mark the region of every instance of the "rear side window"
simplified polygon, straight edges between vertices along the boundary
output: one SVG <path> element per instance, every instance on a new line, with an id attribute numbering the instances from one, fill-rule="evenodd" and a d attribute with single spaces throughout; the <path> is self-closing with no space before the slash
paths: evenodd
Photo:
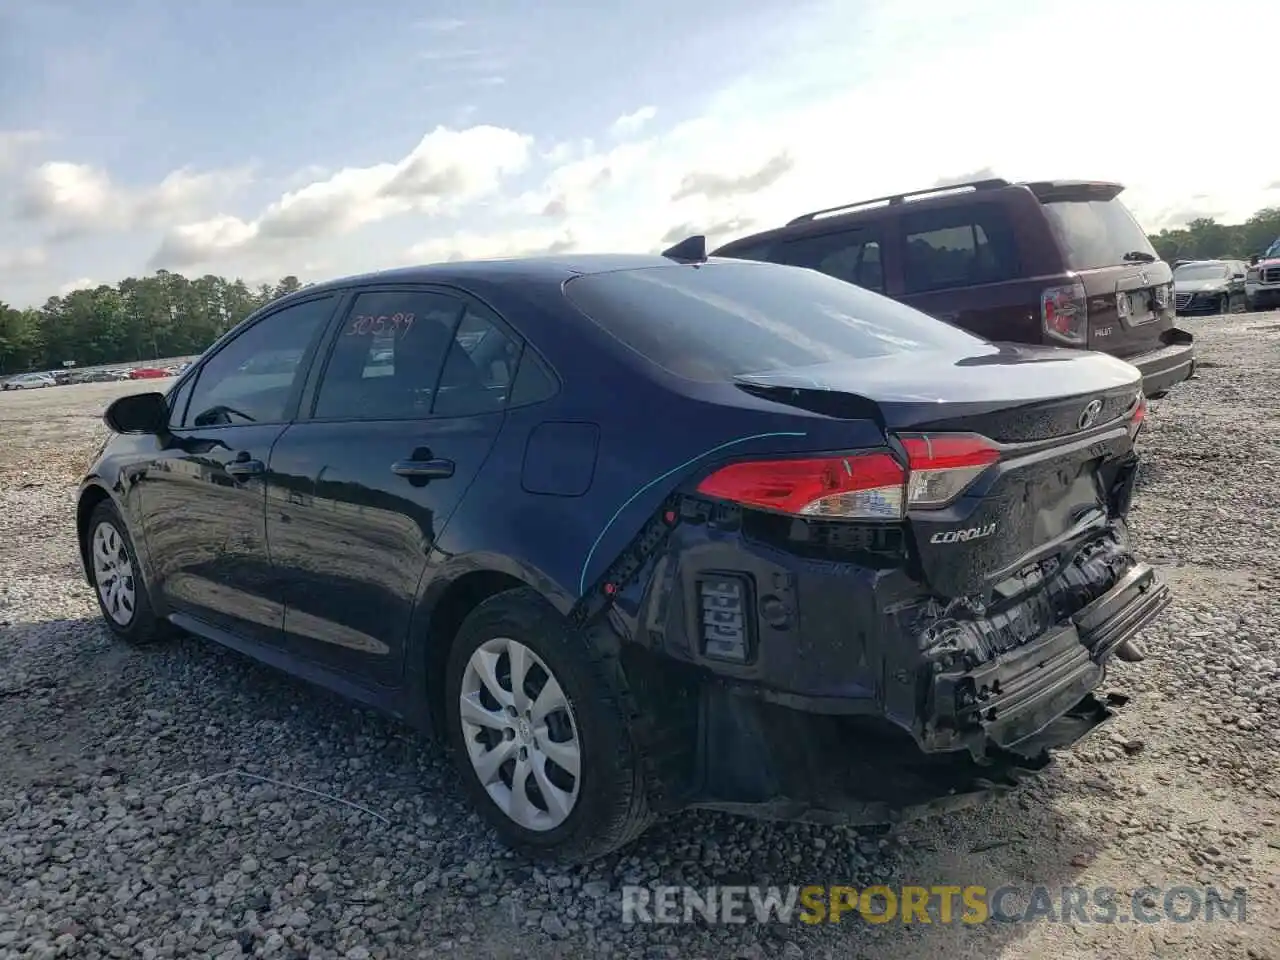
<path id="1" fill-rule="evenodd" d="M 677 376 L 704 382 L 725 381 L 736 376 L 841 361 L 852 361 L 921 350 L 970 348 L 985 341 L 902 304 L 821 273 L 772 264 L 714 263 L 701 266 L 664 266 L 580 276 L 565 284 L 566 297 L 595 323 L 638 354 Z"/>
<path id="2" fill-rule="evenodd" d="M 1012 230 L 1002 208 L 994 203 L 913 213 L 903 218 L 905 283 L 907 294 L 1000 282 L 1017 278 L 1020 272 L 1017 251 Z"/>
<path id="3" fill-rule="evenodd" d="M 874 228 L 862 228 L 805 237 L 779 244 L 772 259 L 778 262 L 815 269 L 828 275 L 878 292 L 883 290 L 883 271 L 881 257 L 881 243 L 879 230 Z"/>
<path id="4" fill-rule="evenodd" d="M 1145 258 L 1160 259 L 1145 233 L 1125 205 L 1118 200 L 1055 200 L 1043 203 L 1052 230 L 1061 248 L 1068 268 L 1074 270 L 1087 270 L 1124 264 Z"/>

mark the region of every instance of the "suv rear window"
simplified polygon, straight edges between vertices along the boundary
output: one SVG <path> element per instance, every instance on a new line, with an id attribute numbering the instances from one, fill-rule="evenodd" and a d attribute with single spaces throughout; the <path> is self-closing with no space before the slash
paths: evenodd
<path id="1" fill-rule="evenodd" d="M 742 262 L 670 267 L 663 266 L 579 276 L 565 283 L 567 298 L 590 319 L 635 352 L 669 372 L 688 379 L 709 382 L 729 380 L 735 376 L 844 360 L 858 360 L 920 350 L 965 349 L 985 341 L 904 305 L 816 271 L 771 264 Z"/>
<path id="2" fill-rule="evenodd" d="M 1143 230 L 1125 205 L 1119 200 L 1051 200 L 1042 205 L 1065 257 L 1067 269 L 1084 270 L 1125 264 L 1136 258 L 1125 259 L 1127 253 L 1147 254 L 1154 259 L 1160 259 Z"/>

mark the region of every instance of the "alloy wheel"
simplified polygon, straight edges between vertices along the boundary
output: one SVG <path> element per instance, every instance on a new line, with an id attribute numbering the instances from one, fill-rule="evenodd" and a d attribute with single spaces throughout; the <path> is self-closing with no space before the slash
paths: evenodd
<path id="1" fill-rule="evenodd" d="M 110 618 L 121 627 L 127 627 L 134 617 L 136 606 L 136 587 L 132 565 L 124 539 L 113 524 L 105 522 L 98 524 L 92 537 L 91 550 L 95 584 L 105 610 Z"/>
<path id="2" fill-rule="evenodd" d="M 462 679 L 459 705 L 463 742 L 477 778 L 495 804 L 516 824 L 531 831 L 551 831 L 566 821 L 577 803 L 581 778 L 582 750 L 574 713 L 561 685 L 548 666 L 532 649 L 513 639 L 499 636 L 480 645 L 468 659 Z"/>

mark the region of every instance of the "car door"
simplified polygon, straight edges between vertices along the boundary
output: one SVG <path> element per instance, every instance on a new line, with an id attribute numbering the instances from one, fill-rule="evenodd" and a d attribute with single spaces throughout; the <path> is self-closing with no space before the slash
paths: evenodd
<path id="1" fill-rule="evenodd" d="M 289 653 L 360 682 L 396 687 L 402 679 L 403 656 L 416 600 L 440 534 L 487 457 L 503 421 L 507 394 L 522 342 L 485 306 L 458 291 L 419 286 L 363 289 L 353 293 L 328 337 L 326 363 L 317 372 L 303 400 L 304 412 L 282 435 L 272 451 L 267 484 L 267 534 L 273 566 L 282 578 L 286 599 L 284 643 Z"/>
<path id="2" fill-rule="evenodd" d="M 265 474 L 272 447 L 296 408 L 307 366 L 336 305 L 337 297 L 326 295 L 290 304 L 262 316 L 219 346 L 171 392 L 171 433 L 157 457 L 146 467 L 141 499 L 143 532 L 154 564 L 155 585 L 170 608 L 252 641 L 278 643 L 283 625 L 283 604 L 271 573 L 265 530 Z M 292 357 L 292 361 L 261 363 L 261 357 Z"/>

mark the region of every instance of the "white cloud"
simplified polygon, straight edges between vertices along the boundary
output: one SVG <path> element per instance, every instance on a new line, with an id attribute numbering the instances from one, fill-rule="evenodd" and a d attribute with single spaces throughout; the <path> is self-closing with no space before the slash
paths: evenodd
<path id="1" fill-rule="evenodd" d="M 4 171 L 15 164 L 32 148 L 45 140 L 46 136 L 41 130 L 0 130 L 0 172 Z"/>
<path id="2" fill-rule="evenodd" d="M 44 267 L 48 260 L 47 252 L 42 247 L 27 247 L 13 250 L 0 249 L 0 276 L 14 275 Z"/>
<path id="3" fill-rule="evenodd" d="M 466 21 L 454 18 L 429 18 L 413 23 L 415 28 L 434 33 L 454 33 L 467 25 Z"/>
<path id="4" fill-rule="evenodd" d="M 633 112 L 622 116 L 615 120 L 611 127 L 611 131 L 614 136 L 620 138 L 625 138 L 633 136 L 640 132 L 642 128 L 657 116 L 657 107 L 650 105 L 644 106 Z"/>
<path id="5" fill-rule="evenodd" d="M 430 263 L 464 259 L 494 259 L 545 254 L 565 253 L 577 249 L 577 241 L 570 230 L 562 229 L 525 229 L 494 235 L 459 233 L 440 238 L 434 238 L 412 246 L 402 260 L 408 264 Z"/>
<path id="6" fill-rule="evenodd" d="M 96 289 L 98 283 L 91 278 L 83 277 L 63 284 L 58 289 L 57 296 L 64 297 L 75 291 L 85 289 Z"/>
<path id="7" fill-rule="evenodd" d="M 227 215 L 177 226 L 168 232 L 152 261 L 155 265 L 179 267 L 210 262 L 233 253 L 244 253 L 254 246 L 284 242 L 297 243 L 345 233 L 401 213 L 441 214 L 498 192 L 505 177 L 522 169 L 528 162 L 531 138 L 513 131 L 493 126 L 477 126 L 458 131 L 440 126 L 426 135 L 404 159 L 362 167 L 346 168 L 281 196 L 250 221 Z"/>
<path id="8" fill-rule="evenodd" d="M 253 209 L 206 203 L 198 214 L 177 213 L 198 190 L 197 173 L 143 190 L 122 190 L 100 169 L 69 163 L 42 167 L 34 197 L 69 220 L 165 225 L 152 265 L 257 274 L 267 267 L 302 273 L 301 264 L 322 263 L 331 274 L 460 256 L 489 257 L 553 250 L 655 250 L 697 232 L 716 242 L 779 224 L 807 210 L 993 174 L 1015 179 L 1096 178 L 1126 183 L 1123 198 L 1150 230 L 1206 213 L 1234 223 L 1276 198 L 1275 159 L 1264 149 L 1224 146 L 1218 137 L 1176 137 L 1175 117 L 1220 116 L 1226 89 L 1247 105 L 1273 82 L 1266 58 L 1236 56 L 1238 23 L 1208 16 L 1190 0 L 1168 0 L 1157 19 L 1139 8 L 1077 0 L 1068 18 L 1050 4 L 973 0 L 968 3 L 812 0 L 779 21 L 753 71 L 720 88 L 645 106 L 598 129 L 559 129 L 560 140 L 534 138 L 539 128 L 436 128 L 405 157 L 342 169 L 317 146 L 313 170 L 276 182 L 281 194 Z M 1099 21 L 1106 24 L 1108 49 L 1133 51 L 1134 63 L 1163 51 L 1196 48 L 1216 82 L 1162 95 L 1142 75 L 1119 77 L 1114 71 L 1054 70 L 1043 59 L 1047 36 L 1055 49 L 1094 49 Z M 461 20 L 422 22 L 426 83 L 449 73 L 476 83 L 500 75 L 487 50 L 460 43 Z M 1262 5 L 1250 13 L 1251 29 L 1264 36 L 1280 32 L 1280 6 Z M 109 268 L 94 261 L 63 263 L 67 270 L 103 276 Z"/>
<path id="9" fill-rule="evenodd" d="M 89 165 L 63 161 L 49 161 L 40 165 L 26 178 L 17 201 L 17 213 L 22 218 L 47 224 L 63 237 L 104 230 L 127 230 L 164 224 L 198 209 L 202 204 L 223 197 L 248 180 L 248 170 L 203 172 L 199 173 L 184 168 L 172 172 L 159 183 L 143 189 L 130 189 L 114 184 L 107 172 Z"/>

